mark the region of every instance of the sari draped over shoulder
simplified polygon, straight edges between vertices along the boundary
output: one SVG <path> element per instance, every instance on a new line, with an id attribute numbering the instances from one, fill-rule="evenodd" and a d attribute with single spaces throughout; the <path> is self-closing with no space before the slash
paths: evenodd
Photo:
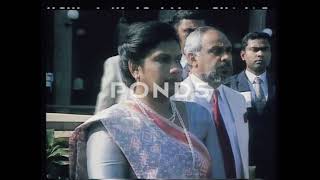
<path id="1" fill-rule="evenodd" d="M 194 136 L 190 133 L 190 138 L 193 146 L 195 162 L 193 163 L 192 153 L 186 137 L 182 128 L 172 125 L 161 116 L 151 111 L 146 112 L 148 117 L 142 113 L 140 107 L 133 101 L 129 100 L 123 103 L 115 105 L 90 118 L 88 121 L 76 128 L 69 141 L 71 153 L 70 158 L 70 179 L 87 179 L 86 158 L 86 129 L 94 123 L 101 122 L 108 132 L 116 144 L 119 147 L 129 163 L 137 178 L 150 179 L 164 178 L 165 179 L 189 179 L 206 178 L 210 177 L 211 162 L 211 158 L 205 146 Z"/>

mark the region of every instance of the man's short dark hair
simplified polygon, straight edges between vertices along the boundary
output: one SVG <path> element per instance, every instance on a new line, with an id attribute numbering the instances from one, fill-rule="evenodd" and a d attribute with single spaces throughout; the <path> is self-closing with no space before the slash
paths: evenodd
<path id="1" fill-rule="evenodd" d="M 178 10 L 173 16 L 171 22 L 169 22 L 171 25 L 176 26 L 180 23 L 181 20 L 186 19 L 201 20 L 205 20 L 206 16 L 206 11 L 196 10 Z"/>
<path id="2" fill-rule="evenodd" d="M 268 40 L 269 44 L 270 43 L 270 39 L 271 39 L 269 34 L 262 32 L 251 32 L 247 34 L 243 37 L 242 42 L 241 50 L 245 50 L 246 46 L 247 48 L 248 42 L 249 40 L 262 39 Z"/>

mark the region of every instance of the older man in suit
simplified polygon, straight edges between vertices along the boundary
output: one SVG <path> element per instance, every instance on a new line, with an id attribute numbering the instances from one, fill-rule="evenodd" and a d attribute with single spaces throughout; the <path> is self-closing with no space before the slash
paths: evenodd
<path id="1" fill-rule="evenodd" d="M 180 84 L 179 92 L 172 98 L 176 100 L 195 102 L 205 107 L 212 115 L 214 124 L 216 128 L 220 147 L 207 147 L 213 157 L 213 166 L 220 167 L 213 172 L 216 174 L 216 178 L 249 178 L 248 159 L 248 125 L 244 120 L 244 115 L 246 111 L 245 100 L 241 94 L 230 88 L 221 84 L 223 80 L 232 75 L 232 65 L 231 44 L 227 37 L 222 32 L 212 27 L 207 26 L 198 28 L 187 37 L 185 44 L 184 51 L 191 69 L 189 76 Z M 221 149 L 222 155 L 222 162 L 215 158 L 215 149 Z"/>
<path id="2" fill-rule="evenodd" d="M 268 34 L 261 32 L 252 32 L 243 37 L 242 43 L 241 58 L 246 64 L 246 69 L 238 74 L 231 77 L 225 82 L 226 85 L 242 93 L 246 99 L 247 105 L 247 118 L 249 122 L 249 130 L 250 134 L 249 147 L 249 164 L 252 166 L 256 166 L 256 177 L 266 179 L 275 179 L 276 175 L 276 168 L 275 157 L 276 153 L 275 149 L 276 139 L 276 131 L 275 126 L 277 106 L 275 83 L 272 75 L 268 73 L 267 68 L 271 60 L 271 52 L 270 37 Z"/>

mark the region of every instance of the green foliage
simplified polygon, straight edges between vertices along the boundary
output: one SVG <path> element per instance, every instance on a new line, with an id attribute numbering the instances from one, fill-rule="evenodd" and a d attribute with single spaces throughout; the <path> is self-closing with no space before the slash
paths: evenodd
<path id="1" fill-rule="evenodd" d="M 47 172 L 48 176 L 52 178 L 56 178 L 60 179 L 62 175 L 63 176 L 68 176 L 67 174 L 69 162 L 69 154 L 68 143 L 68 139 L 64 138 L 55 138 L 54 135 L 54 130 L 52 129 L 47 129 L 46 133 L 47 137 L 46 149 L 47 167 Z"/>

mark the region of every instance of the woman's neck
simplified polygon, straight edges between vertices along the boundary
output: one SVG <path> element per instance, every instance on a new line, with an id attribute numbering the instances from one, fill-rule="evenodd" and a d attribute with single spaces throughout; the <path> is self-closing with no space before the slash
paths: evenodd
<path id="1" fill-rule="evenodd" d="M 171 107 L 170 103 L 170 99 L 166 97 L 160 97 L 154 98 L 151 92 L 151 95 L 148 95 L 144 97 L 139 99 L 139 100 L 145 104 L 150 108 L 159 114 L 166 118 L 170 118 L 172 115 L 172 110 L 169 108 Z"/>

